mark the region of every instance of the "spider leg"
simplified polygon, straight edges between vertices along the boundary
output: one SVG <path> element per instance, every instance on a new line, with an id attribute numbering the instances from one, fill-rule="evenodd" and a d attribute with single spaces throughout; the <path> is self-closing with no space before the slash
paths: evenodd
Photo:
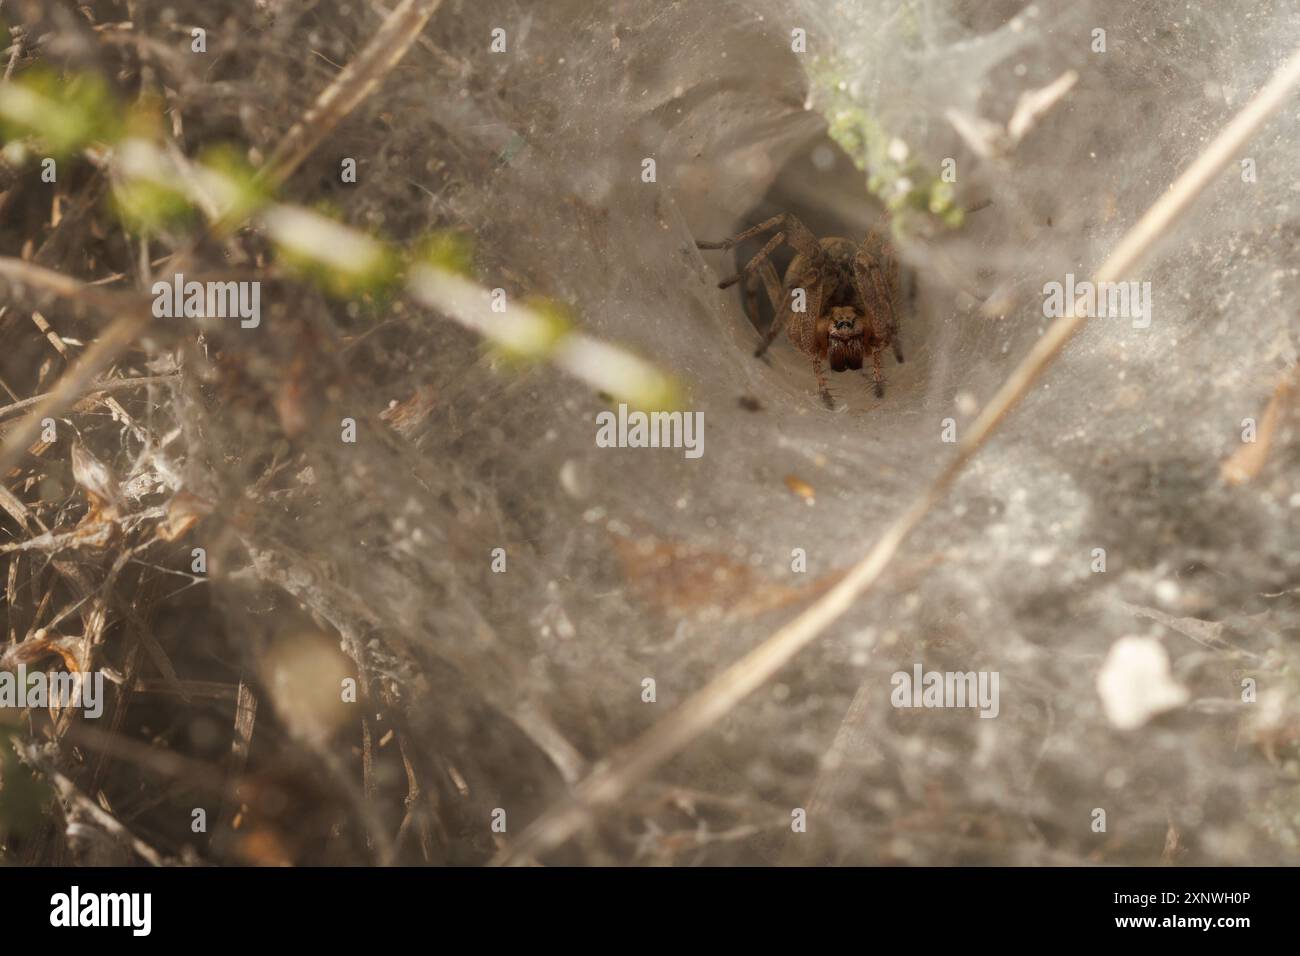
<path id="1" fill-rule="evenodd" d="M 812 233 L 795 217 L 789 214 L 779 214 L 732 237 L 718 242 L 696 241 L 697 248 L 707 250 L 721 249 L 726 250 L 749 238 L 774 229 L 781 229 L 786 233 L 792 246 L 799 252 L 812 258 L 820 257 L 820 244 Z"/>
<path id="2" fill-rule="evenodd" d="M 789 244 L 799 253 L 807 257 L 810 262 L 817 263 L 822 259 L 823 255 L 821 244 L 813 233 L 795 216 L 787 213 L 782 216 L 782 229 L 787 235 Z"/>
<path id="3" fill-rule="evenodd" d="M 718 289 L 726 289 L 744 277 L 759 269 L 763 262 L 769 261 L 767 257 L 786 239 L 786 233 L 778 232 L 765 245 L 738 273 L 725 279 L 718 283 Z"/>
<path id="4" fill-rule="evenodd" d="M 873 326 L 880 317 L 893 347 L 894 356 L 899 363 L 904 362 L 899 339 L 897 317 L 894 307 L 898 285 L 898 266 L 886 242 L 878 235 L 871 233 L 864 242 L 853 259 L 853 277 L 856 290 L 864 305 L 868 308 Z"/>
<path id="5" fill-rule="evenodd" d="M 737 234 L 730 238 L 715 242 L 696 240 L 696 247 L 703 250 L 729 250 L 740 242 L 759 234 L 769 231 L 782 225 L 784 218 L 781 214 Z"/>
<path id="6" fill-rule="evenodd" d="M 744 302 L 747 316 L 756 329 L 760 327 L 760 315 L 758 310 L 759 284 L 765 287 L 768 299 L 771 304 L 774 318 L 779 311 L 782 297 L 782 288 L 780 279 L 773 264 L 769 260 L 764 262 L 756 272 L 750 274 L 746 281 Z"/>
<path id="7" fill-rule="evenodd" d="M 877 350 L 872 353 L 872 363 L 874 386 L 874 393 L 877 398 L 883 398 L 884 394 L 884 385 L 882 373 L 880 354 L 880 350 Z"/>
<path id="8" fill-rule="evenodd" d="M 755 357 L 762 357 L 778 334 L 785 326 L 792 315 L 791 304 L 793 287 L 784 294 L 782 303 L 777 309 L 771 324 L 764 336 L 763 340 L 755 351 Z"/>
<path id="9" fill-rule="evenodd" d="M 779 309 L 782 296 L 782 285 L 777 272 L 769 259 L 762 264 L 758 272 L 766 288 L 774 313 Z"/>
<path id="10" fill-rule="evenodd" d="M 762 357 L 781 330 L 792 320 L 798 323 L 792 335 L 800 349 L 810 354 L 815 354 L 814 339 L 816 316 L 820 313 L 821 301 L 821 287 L 819 282 L 795 284 L 801 280 L 809 276 L 788 276 L 788 284 L 778 299 L 773 297 L 774 303 L 781 302 L 776 308 L 776 314 L 761 343 L 755 352 L 755 357 Z M 794 291 L 799 288 L 805 288 L 805 312 L 795 313 L 793 309 Z M 771 279 L 768 285 L 769 295 L 777 288 L 775 270 L 772 268 Z"/>
<path id="11" fill-rule="evenodd" d="M 825 373 L 820 356 L 814 355 L 812 359 L 813 369 L 818 382 L 819 396 L 828 409 L 834 409 L 834 401 L 831 395 Z"/>
<path id="12" fill-rule="evenodd" d="M 817 335 L 818 320 L 822 312 L 823 286 L 819 276 L 804 274 L 802 286 L 795 286 L 796 289 L 802 287 L 805 291 L 805 308 L 803 312 L 794 313 L 791 320 L 796 323 L 791 336 L 800 350 L 810 355 L 820 355 L 822 349 L 818 346 Z"/>

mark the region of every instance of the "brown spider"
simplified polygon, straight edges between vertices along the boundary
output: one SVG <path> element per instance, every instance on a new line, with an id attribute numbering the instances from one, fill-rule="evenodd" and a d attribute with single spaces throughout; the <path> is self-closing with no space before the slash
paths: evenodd
<path id="1" fill-rule="evenodd" d="M 811 358 L 823 403 L 833 406 L 822 362 L 828 361 L 834 372 L 862 368 L 865 357 L 871 357 L 876 397 L 884 397 L 880 354 L 890 345 L 897 362 L 903 363 L 896 313 L 899 296 L 899 265 L 884 234 L 873 229 L 859 246 L 839 236 L 819 240 L 792 214 L 781 214 L 721 242 L 696 242 L 697 248 L 729 250 L 743 240 L 771 231 L 778 230 L 739 273 L 718 283 L 722 290 L 747 277 L 746 291 L 753 294 L 756 277 L 761 279 L 775 311 L 774 319 L 755 355 L 761 357 L 788 321 L 790 341 Z M 783 286 L 768 256 L 784 241 L 798 253 L 788 267 Z"/>

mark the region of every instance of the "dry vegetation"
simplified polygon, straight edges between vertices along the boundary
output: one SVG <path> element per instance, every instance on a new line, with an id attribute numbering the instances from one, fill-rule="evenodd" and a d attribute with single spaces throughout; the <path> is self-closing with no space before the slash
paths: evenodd
<path id="1" fill-rule="evenodd" d="M 999 779 L 1018 781 L 990 798 L 966 778 L 920 782 L 896 758 L 923 737 L 887 713 L 888 745 L 866 740 L 867 688 L 831 653 L 779 685 L 753 728 L 818 726 L 796 743 L 749 728 L 740 706 L 874 587 L 918 591 L 936 565 L 961 563 L 960 544 L 890 561 L 1083 323 L 1064 319 L 1035 341 L 920 498 L 905 463 L 897 495 L 865 536 L 796 584 L 779 578 L 723 533 L 690 537 L 627 504 L 657 485 L 611 495 L 612 518 L 594 506 L 592 471 L 501 454 L 516 445 L 536 450 L 561 407 L 579 423 L 607 397 L 656 406 L 678 399 L 678 380 L 568 314 L 548 228 L 599 246 L 609 214 L 565 195 L 558 225 L 514 209 L 468 222 L 461 196 L 490 194 L 524 142 L 472 117 L 493 116 L 509 132 L 556 120 L 529 91 L 503 96 L 503 75 L 457 52 L 479 46 L 490 25 L 478 5 L 430 0 L 381 3 L 175 2 L 164 20 L 138 0 L 3 0 L 5 165 L 0 178 L 0 577 L 4 606 L 0 667 L 105 674 L 104 716 L 91 721 L 77 708 L 0 709 L 0 864 L 475 864 L 495 860 L 566 862 L 1184 862 L 1186 835 L 1165 797 L 1181 779 L 1174 772 L 1126 792 L 1137 825 L 1101 849 L 1062 823 L 1051 800 L 1079 789 L 1068 756 L 1053 767 L 1047 746 L 1069 704 L 1047 665 Z M 1238 852 L 1201 844 L 1193 861 L 1288 850 L 1299 736 L 1293 704 L 1275 701 L 1261 717 L 1218 728 L 1193 770 L 1236 768 L 1235 782 L 1207 793 L 1197 812 L 1242 822 Z M 1223 674 L 1266 673 L 1294 687 L 1295 567 L 1246 582 L 1197 618 L 1126 605 L 1120 617 L 1148 619 L 1196 644 L 1203 712 L 1223 704 Z M 233 319 L 155 319 L 151 285 L 178 272 L 191 281 L 259 281 L 263 315 L 254 330 Z M 1296 456 L 1294 373 L 1279 377 L 1259 442 L 1222 463 L 1225 484 L 1246 485 Z M 1103 279 L 1126 275 L 1232 156 L 1231 149 L 1190 174 L 1099 268 Z M 699 623 L 729 640 L 681 647 L 676 688 L 653 718 L 609 692 Z M 791 804 L 837 808 L 858 827 L 793 850 L 788 843 Z M 813 485 L 791 472 L 767 483 L 800 510 L 833 502 L 830 472 Z M 477 282 L 502 283 L 521 304 L 499 323 L 482 322 Z M 660 775 L 663 765 L 721 724 L 736 761 L 708 750 Z M 660 637 L 649 651 L 597 624 L 623 614 Z M 509 607 L 487 557 L 496 542 L 510 542 Z M 464 125 L 445 126 L 421 112 L 432 94 L 459 110 Z M 1070 85 L 1026 106 L 1016 142 Z M 977 748 L 971 730 L 935 731 L 965 759 Z M 727 395 L 734 415 L 762 417 L 768 400 Z M 1106 748 L 1124 752 L 1095 713 L 1083 715 Z M 596 556 L 570 578 L 564 552 L 584 548 Z M 589 805 L 616 810 L 594 820 L 566 800 L 575 790 Z M 342 158 L 363 157 L 357 184 L 340 181 Z M 511 842 L 489 825 L 496 808 L 509 807 Z M 45 98 L 35 113 L 14 107 L 17 88 Z M 540 233 L 536 264 L 508 254 Z M 195 56 L 191 28 L 202 22 L 208 48 Z M 57 158 L 57 180 L 42 180 L 45 155 Z M 523 7 L 506 3 L 509 23 L 528 22 Z"/>

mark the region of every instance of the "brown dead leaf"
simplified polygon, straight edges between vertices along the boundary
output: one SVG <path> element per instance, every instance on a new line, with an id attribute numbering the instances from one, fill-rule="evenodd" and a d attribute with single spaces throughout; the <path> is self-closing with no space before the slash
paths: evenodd
<path id="1" fill-rule="evenodd" d="M 801 498 L 810 506 L 815 505 L 815 490 L 812 485 L 795 475 L 791 474 L 784 477 L 784 482 L 788 489 Z"/>
<path id="2" fill-rule="evenodd" d="M 251 865 L 266 866 L 291 866 L 293 861 L 286 846 L 274 830 L 266 827 L 261 827 L 241 836 L 236 844 L 235 851 L 241 858 Z"/>
<path id="3" fill-rule="evenodd" d="M 187 533 L 204 517 L 211 513 L 211 504 L 191 493 L 182 491 L 174 496 L 167 506 L 166 518 L 158 525 L 156 533 L 161 540 L 168 542 L 176 541 Z"/>
<path id="4" fill-rule="evenodd" d="M 69 671 L 79 671 L 83 669 L 74 650 L 84 642 L 80 636 L 69 637 L 51 636 L 41 627 L 20 643 L 7 646 L 0 656 L 0 669 L 13 670 L 21 664 L 29 667 L 38 663 L 53 655 L 60 657 Z"/>
<path id="5" fill-rule="evenodd" d="M 813 597 L 829 588 L 843 575 L 837 572 L 798 586 L 781 584 L 722 552 L 706 550 L 646 533 L 634 536 L 611 532 L 624 575 L 638 598 L 665 614 L 681 616 L 715 610 L 729 617 L 751 617 Z"/>
<path id="6" fill-rule="evenodd" d="M 394 402 L 380 414 L 380 419 L 391 425 L 395 430 L 405 438 L 410 438 L 412 434 L 428 416 L 434 407 L 436 396 L 436 389 L 431 386 L 420 386 L 411 397 L 401 402 Z"/>

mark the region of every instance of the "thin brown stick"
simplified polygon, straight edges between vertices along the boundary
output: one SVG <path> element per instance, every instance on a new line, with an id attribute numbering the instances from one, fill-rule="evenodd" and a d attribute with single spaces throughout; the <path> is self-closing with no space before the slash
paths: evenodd
<path id="1" fill-rule="evenodd" d="M 179 373 L 171 373 L 165 375 L 132 377 L 117 379 L 99 383 L 85 392 L 83 397 L 88 397 L 133 388 L 176 381 L 179 377 Z M 0 408 L 0 421 L 11 417 L 26 409 L 38 404 L 50 396 L 51 392 L 42 394 L 23 399 Z"/>
<path id="2" fill-rule="evenodd" d="M 362 52 L 347 65 L 321 93 L 305 116 L 291 128 L 278 145 L 259 174 L 267 182 L 277 185 L 283 183 L 329 132 L 358 105 L 368 97 L 404 56 L 440 5 L 441 0 L 404 0 L 388 16 Z"/>
<path id="3" fill-rule="evenodd" d="M 969 460 L 985 445 L 1001 421 L 1014 408 L 1087 320 L 1074 302 L 1066 315 L 1055 320 L 982 410 L 952 458 L 868 552 L 831 591 L 727 669 L 585 779 L 567 799 L 551 807 L 532 823 L 515 843 L 497 855 L 494 863 L 522 863 L 563 843 L 592 821 L 595 810 L 615 804 L 636 784 L 718 722 L 812 642 L 875 584 L 905 539 L 944 496 Z M 1133 269 L 1285 99 L 1300 80 L 1299 49 L 1129 231 L 1097 271 L 1094 282 L 1117 281 Z"/>
<path id="4" fill-rule="evenodd" d="M 63 298 L 108 310 L 123 308 L 133 297 L 128 293 L 105 290 L 52 270 L 21 259 L 0 256 L 0 279 L 5 279 L 18 286 L 28 287 L 53 294 Z M 148 302 L 141 296 L 138 301 Z"/>
<path id="5" fill-rule="evenodd" d="M 45 336 L 52 346 L 65 361 L 69 359 L 68 349 L 61 336 L 49 324 L 43 315 L 38 311 L 33 311 L 31 315 L 32 321 Z"/>
<path id="6" fill-rule="evenodd" d="M 33 409 L 7 433 L 0 447 L 0 475 L 5 474 L 20 460 L 25 450 L 37 438 L 43 418 L 56 416 L 94 386 L 94 381 L 136 338 L 151 320 L 151 311 L 142 303 L 111 323 L 76 363 L 72 365 Z"/>

